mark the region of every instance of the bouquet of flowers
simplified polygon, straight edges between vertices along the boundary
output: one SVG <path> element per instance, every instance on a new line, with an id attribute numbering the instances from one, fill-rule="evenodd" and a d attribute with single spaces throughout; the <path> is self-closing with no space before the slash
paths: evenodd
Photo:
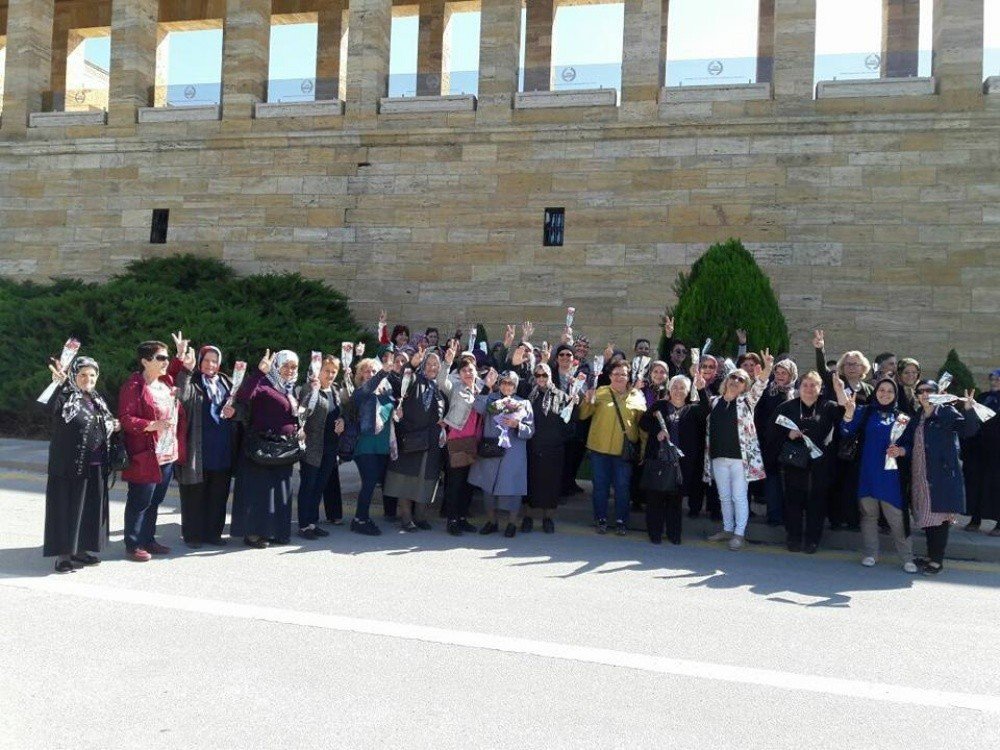
<path id="1" fill-rule="evenodd" d="M 893 424 L 890 431 L 890 446 L 894 445 L 903 434 L 911 418 L 906 413 L 900 413 Z M 885 461 L 884 470 L 898 470 L 897 458 L 887 455 Z"/>
<path id="2" fill-rule="evenodd" d="M 488 413 L 493 417 L 494 423 L 498 428 L 500 432 L 498 443 L 499 447 L 509 448 L 511 444 L 508 427 L 503 420 L 510 418 L 524 419 L 527 415 L 522 403 L 510 397 L 506 397 L 493 401 L 488 406 Z"/>

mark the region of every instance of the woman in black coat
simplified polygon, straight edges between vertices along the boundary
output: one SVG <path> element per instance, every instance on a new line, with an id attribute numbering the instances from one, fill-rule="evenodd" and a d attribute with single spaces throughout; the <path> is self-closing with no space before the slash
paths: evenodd
<path id="1" fill-rule="evenodd" d="M 536 364 L 533 371 L 534 386 L 527 395 L 534 415 L 534 433 L 527 445 L 528 463 L 528 507 L 541 510 L 543 531 L 547 533 L 554 533 L 554 522 L 551 514 L 557 507 L 562 485 L 566 446 L 573 429 L 563 418 L 562 413 L 565 407 L 572 408 L 568 394 L 554 384 L 550 367 L 546 364 Z M 526 511 L 520 528 L 524 534 L 533 530 L 533 520 Z"/>
<path id="2" fill-rule="evenodd" d="M 675 492 L 644 491 L 647 532 L 652 543 L 660 544 L 665 531 L 668 540 L 676 545 L 681 543 L 682 512 L 682 499 L 698 489 L 702 476 L 704 425 L 707 413 L 708 392 L 703 390 L 704 403 L 687 401 L 691 391 L 691 380 L 685 376 L 677 375 L 669 380 L 664 397 L 654 402 L 640 418 L 639 427 L 649 435 L 644 454 L 644 462 L 656 457 L 667 436 L 683 455 L 680 459 L 680 484 Z M 663 432 L 658 416 L 662 419 L 668 430 Z M 704 388 L 704 382 L 699 375 L 696 384 Z"/>
<path id="3" fill-rule="evenodd" d="M 984 422 L 978 435 L 963 442 L 969 459 L 964 466 L 970 523 L 964 528 L 968 531 L 979 531 L 983 520 L 997 521 L 988 535 L 1000 538 L 1000 417 L 994 417 Z M 977 397 L 977 401 L 995 412 L 1000 413 L 1000 368 L 989 373 L 990 389 Z"/>
<path id="4" fill-rule="evenodd" d="M 778 406 L 773 419 L 783 416 L 795 423 L 797 430 L 790 430 L 772 421 L 771 429 L 777 445 L 782 446 L 787 440 L 804 444 L 804 437 L 808 437 L 822 455 L 810 457 L 806 468 L 801 468 L 781 461 L 782 447 L 778 449 L 780 470 L 782 475 L 787 548 L 791 551 L 803 551 L 808 554 L 816 553 L 821 538 L 827 509 L 831 475 L 830 462 L 836 459 L 833 433 L 844 411 L 836 402 L 819 398 L 823 383 L 820 374 L 812 370 L 801 379 L 798 397 Z"/>
<path id="5" fill-rule="evenodd" d="M 108 477 L 110 473 L 109 447 L 112 434 L 120 427 L 103 398 L 94 390 L 100 370 L 97 362 L 87 357 L 78 357 L 72 362 L 68 374 L 52 365 L 53 381 L 62 384 L 49 403 L 52 414 L 52 434 L 49 450 L 43 553 L 45 557 L 57 557 L 55 571 L 68 574 L 78 567 L 97 564 L 101 561 L 93 552 L 100 552 L 108 540 Z"/>
<path id="6" fill-rule="evenodd" d="M 964 400 L 964 409 L 961 413 L 949 404 L 935 405 L 929 401 L 929 396 L 938 392 L 937 382 L 930 380 L 921 380 L 915 391 L 921 408 L 917 417 L 910 421 L 910 428 L 914 430 L 911 466 L 911 505 L 916 523 L 925 530 L 928 556 L 922 571 L 926 576 L 941 573 L 950 527 L 957 515 L 965 513 L 965 491 L 962 464 L 960 458 L 959 438 L 971 438 L 980 428 L 980 420 L 973 409 L 973 399 L 969 393 Z"/>

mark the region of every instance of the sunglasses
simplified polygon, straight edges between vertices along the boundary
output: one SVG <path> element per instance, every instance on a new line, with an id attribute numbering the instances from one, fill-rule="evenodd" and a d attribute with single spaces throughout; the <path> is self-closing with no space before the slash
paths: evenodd
<path id="1" fill-rule="evenodd" d="M 169 360 L 169 356 L 168 355 L 158 354 L 160 355 L 155 355 L 152 359 L 159 362 L 165 362 Z"/>
<path id="2" fill-rule="evenodd" d="M 673 354 L 685 355 L 689 352 L 685 349 L 673 349 Z"/>
<path id="3" fill-rule="evenodd" d="M 560 353 L 557 356 L 560 358 L 567 357 L 571 357 L 573 356 L 571 352 L 565 351 Z"/>
<path id="4" fill-rule="evenodd" d="M 541 372 L 539 372 L 534 374 L 535 379 L 536 378 L 549 378 L 548 374 Z"/>
<path id="5" fill-rule="evenodd" d="M 914 392 L 918 395 L 927 394 L 933 394 L 935 390 L 931 389 L 923 388 L 925 389 L 918 389 Z"/>
<path id="6" fill-rule="evenodd" d="M 744 379 L 743 377 L 737 374 L 731 374 L 728 379 L 742 382 Z"/>

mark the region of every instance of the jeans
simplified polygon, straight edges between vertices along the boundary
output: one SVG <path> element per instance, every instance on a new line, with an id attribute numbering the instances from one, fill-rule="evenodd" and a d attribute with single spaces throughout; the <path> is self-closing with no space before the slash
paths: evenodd
<path id="1" fill-rule="evenodd" d="M 620 457 L 591 451 L 590 458 L 593 477 L 593 511 L 595 520 L 607 519 L 610 487 L 614 483 L 616 521 L 627 522 L 629 518 L 630 500 L 630 481 L 632 466 Z"/>
<path id="2" fill-rule="evenodd" d="M 158 507 L 164 498 L 173 476 L 174 463 L 161 465 L 161 481 L 157 483 L 129 483 L 124 518 L 124 541 L 126 549 L 131 552 L 138 548 L 143 548 L 154 541 L 158 511 Z"/>
<path id="3" fill-rule="evenodd" d="M 779 468 L 775 467 L 768 471 L 767 477 L 764 481 L 764 492 L 767 508 L 767 523 L 776 524 L 782 523 L 783 519 L 784 500 L 783 495 L 783 485 Z"/>
<path id="4" fill-rule="evenodd" d="M 342 504 L 339 471 L 336 453 L 323 454 L 320 466 L 316 467 L 308 464 L 303 460 L 300 464 L 300 481 L 298 497 L 298 528 L 304 529 L 319 522 L 319 508 L 321 497 L 324 502 L 325 512 L 328 520 L 339 520 L 342 516 Z"/>
<path id="5" fill-rule="evenodd" d="M 376 486 L 384 481 L 388 460 L 388 455 L 382 454 L 363 454 L 354 456 L 361 478 L 361 486 L 358 496 L 355 517 L 363 521 L 370 520 L 369 512 L 371 500 Z"/>
<path id="6" fill-rule="evenodd" d="M 724 530 L 739 536 L 744 536 L 749 518 L 748 485 L 745 474 L 742 459 L 716 458 L 711 460 L 712 473 L 720 498 Z"/>

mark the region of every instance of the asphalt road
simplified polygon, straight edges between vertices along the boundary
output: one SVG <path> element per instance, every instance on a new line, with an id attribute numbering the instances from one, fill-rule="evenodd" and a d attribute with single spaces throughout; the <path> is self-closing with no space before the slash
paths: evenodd
<path id="1" fill-rule="evenodd" d="M 1000 566 L 956 562 L 937 579 L 908 576 L 890 559 L 864 570 L 853 554 L 790 555 L 764 545 L 736 553 L 690 538 L 680 547 L 649 545 L 640 535 L 599 537 L 586 527 L 560 524 L 556 534 L 450 538 L 440 530 L 366 538 L 336 527 L 329 539 L 259 551 L 238 546 L 181 553 L 172 492 L 161 518 L 159 538 L 176 553 L 143 565 L 123 561 L 118 533 L 99 567 L 57 577 L 40 554 L 44 477 L 6 470 L 0 480 L 0 748 L 146 747 L 529 748 L 761 747 L 994 748 L 1000 719 L 1000 690 L 995 649 L 1000 637 Z M 120 531 L 122 506 L 116 490 L 111 527 Z"/>

